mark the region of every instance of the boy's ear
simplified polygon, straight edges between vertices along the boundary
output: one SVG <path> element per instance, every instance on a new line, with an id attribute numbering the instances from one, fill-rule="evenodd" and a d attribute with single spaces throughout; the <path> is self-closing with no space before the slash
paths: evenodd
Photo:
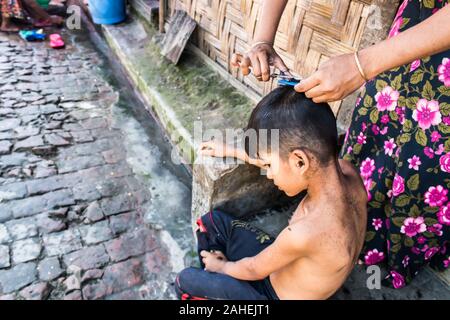
<path id="1" fill-rule="evenodd" d="M 296 149 L 290 153 L 289 158 L 289 162 L 292 169 L 302 174 L 306 172 L 309 168 L 310 164 L 310 158 L 307 153 L 300 149 Z"/>

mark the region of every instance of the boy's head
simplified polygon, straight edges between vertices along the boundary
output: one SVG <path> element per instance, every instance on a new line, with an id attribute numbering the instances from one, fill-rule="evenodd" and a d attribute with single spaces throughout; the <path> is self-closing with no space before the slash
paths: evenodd
<path id="1" fill-rule="evenodd" d="M 337 154 L 337 134 L 336 119 L 329 105 L 324 103 L 318 104 L 309 99 L 302 93 L 298 93 L 291 87 L 280 87 L 271 92 L 261 100 L 251 114 L 246 131 L 245 144 L 245 149 L 250 158 L 257 158 L 263 162 L 267 171 L 267 177 L 274 180 L 275 185 L 289 195 L 294 196 L 308 187 L 309 178 L 317 169 L 322 168 L 335 162 Z M 256 142 L 254 138 L 256 134 Z"/>

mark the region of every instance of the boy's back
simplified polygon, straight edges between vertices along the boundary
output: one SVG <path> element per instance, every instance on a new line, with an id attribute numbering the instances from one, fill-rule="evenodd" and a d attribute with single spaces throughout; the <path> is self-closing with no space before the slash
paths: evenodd
<path id="1" fill-rule="evenodd" d="M 291 241 L 297 239 L 302 242 L 304 247 L 303 254 L 295 261 L 270 275 L 271 282 L 280 299 L 325 299 L 332 295 L 343 283 L 353 269 L 364 242 L 367 216 L 366 212 L 367 196 L 365 190 L 358 173 L 352 165 L 344 160 L 339 160 L 344 178 L 340 181 L 330 178 L 324 187 L 321 198 L 317 198 L 315 202 L 307 204 L 308 196 L 300 203 L 287 227 L 279 236 L 284 237 L 288 232 L 293 234 L 287 236 Z"/>

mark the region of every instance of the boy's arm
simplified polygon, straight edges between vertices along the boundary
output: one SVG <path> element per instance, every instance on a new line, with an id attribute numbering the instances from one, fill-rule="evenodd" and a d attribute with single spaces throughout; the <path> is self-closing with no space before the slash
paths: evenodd
<path id="1" fill-rule="evenodd" d="M 216 272 L 226 274 L 237 279 L 251 281 L 260 280 L 266 278 L 272 273 L 284 267 L 299 258 L 306 255 L 309 246 L 307 245 L 308 241 L 305 231 L 295 230 L 299 226 L 289 226 L 283 230 L 273 243 L 257 255 L 253 257 L 244 258 L 234 262 L 226 261 L 219 258 L 217 254 L 204 251 L 201 252 L 206 271 Z"/>
<path id="2" fill-rule="evenodd" d="M 254 165 L 264 169 L 264 164 L 260 160 L 248 157 L 247 153 L 242 149 L 233 147 L 214 140 L 212 140 L 207 142 L 203 142 L 200 146 L 199 150 L 200 154 L 208 156 L 217 157 L 230 157 L 239 159 L 252 165 Z"/>

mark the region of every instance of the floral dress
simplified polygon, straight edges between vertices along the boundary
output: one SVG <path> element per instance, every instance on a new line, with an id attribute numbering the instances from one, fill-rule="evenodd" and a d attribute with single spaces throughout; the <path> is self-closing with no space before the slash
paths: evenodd
<path id="1" fill-rule="evenodd" d="M 448 193 L 450 186 L 450 50 L 440 53 L 382 73 L 367 83 L 358 99 L 352 118 L 352 123 L 347 133 L 341 156 L 355 164 L 360 170 L 369 198 L 368 222 L 366 240 L 361 258 L 367 266 L 381 263 L 387 265 L 389 273 L 385 281 L 395 288 L 401 288 L 411 281 L 421 268 L 427 265 L 443 270 L 450 265 L 449 252 L 450 201 Z M 449 4 L 450 0 L 406 0 L 401 4 L 389 35 L 390 38 L 426 19 L 440 9 Z"/>

